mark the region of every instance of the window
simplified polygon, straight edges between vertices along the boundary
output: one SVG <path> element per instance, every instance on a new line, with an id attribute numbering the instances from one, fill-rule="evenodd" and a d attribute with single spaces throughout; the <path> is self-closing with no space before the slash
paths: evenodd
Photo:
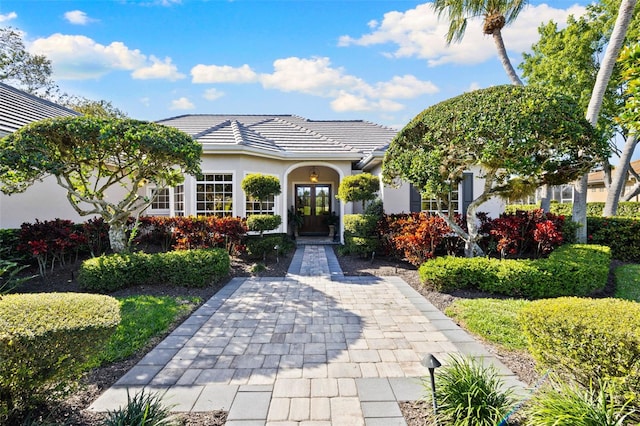
<path id="1" fill-rule="evenodd" d="M 246 218 L 253 214 L 275 214 L 275 196 L 270 196 L 268 200 L 260 201 L 251 197 L 247 197 L 245 209 Z"/>
<path id="2" fill-rule="evenodd" d="M 438 204 L 436 199 L 432 199 L 422 198 L 421 203 L 421 211 L 431 213 L 437 213 L 438 209 Z M 450 202 L 450 207 L 454 213 L 459 213 L 459 190 L 451 191 L 449 198 Z M 446 201 L 443 200 L 443 208 L 442 213 L 447 214 L 449 210 Z"/>
<path id="3" fill-rule="evenodd" d="M 152 201 L 150 206 L 151 210 L 170 210 L 170 193 L 169 188 L 151 188 L 151 195 Z"/>
<path id="4" fill-rule="evenodd" d="M 185 216 L 184 190 L 184 185 L 179 185 L 174 188 L 174 216 Z"/>
<path id="5" fill-rule="evenodd" d="M 233 174 L 205 174 L 198 176 L 196 184 L 196 215 L 200 215 L 209 216 L 213 215 L 218 216 L 232 216 L 233 212 Z"/>

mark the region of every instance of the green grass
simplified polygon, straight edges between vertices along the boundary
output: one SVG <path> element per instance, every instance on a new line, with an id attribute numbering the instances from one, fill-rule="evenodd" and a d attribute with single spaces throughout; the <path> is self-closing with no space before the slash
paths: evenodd
<path id="1" fill-rule="evenodd" d="M 120 304 L 121 321 L 116 330 L 101 353 L 89 362 L 89 367 L 94 367 L 126 359 L 147 345 L 152 338 L 161 335 L 167 331 L 170 325 L 179 318 L 191 312 L 195 304 L 200 302 L 200 298 L 190 297 L 177 297 L 137 295 L 119 298 Z"/>
<path id="2" fill-rule="evenodd" d="M 614 274 L 615 275 L 616 287 L 615 297 L 618 298 L 633 301 L 640 302 L 640 264 L 630 264 L 621 266 L 615 269 Z"/>
<path id="3" fill-rule="evenodd" d="M 502 346 L 508 350 L 526 350 L 527 343 L 516 317 L 518 312 L 529 302 L 525 300 L 511 299 L 488 299 L 458 299 L 445 310 L 446 314 L 454 319 L 466 329 L 488 341 Z"/>

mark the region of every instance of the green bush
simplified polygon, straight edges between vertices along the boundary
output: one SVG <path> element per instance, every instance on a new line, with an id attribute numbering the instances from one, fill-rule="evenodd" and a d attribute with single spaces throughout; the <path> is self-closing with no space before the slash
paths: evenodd
<path id="1" fill-rule="evenodd" d="M 640 220 L 636 219 L 615 217 L 616 218 L 588 217 L 588 237 L 590 243 L 608 245 L 611 249 L 613 259 L 634 262 L 640 262 Z"/>
<path id="2" fill-rule="evenodd" d="M 81 287 L 88 290 L 106 292 L 141 284 L 169 284 L 190 287 L 204 287 L 211 283 L 219 280 L 228 275 L 230 266 L 229 254 L 223 249 L 199 249 L 197 250 L 184 250 L 152 254 L 138 253 L 104 255 L 84 261 L 79 269 L 78 281 Z"/>
<path id="3" fill-rule="evenodd" d="M 247 226 L 250 231 L 256 231 L 261 233 L 262 235 L 264 231 L 275 230 L 282 222 L 281 216 L 277 215 L 255 214 L 248 217 L 246 222 Z"/>
<path id="4" fill-rule="evenodd" d="M 377 225 L 378 217 L 374 215 L 358 214 L 344 215 L 344 233 L 345 245 L 342 251 L 345 254 L 368 255 L 377 251 L 379 244 L 379 240 L 377 236 Z"/>
<path id="5" fill-rule="evenodd" d="M 144 389 L 132 397 L 127 389 L 127 405 L 116 410 L 109 412 L 104 423 L 105 426 L 168 426 L 181 424 L 171 414 L 169 409 L 163 406 L 160 394 L 156 393 L 145 393 Z"/>
<path id="6" fill-rule="evenodd" d="M 276 235 L 268 235 L 261 237 L 249 237 L 246 242 L 248 253 L 252 256 L 261 258 L 264 260 L 270 254 L 276 254 L 275 246 L 278 246 L 278 254 L 282 253 L 286 247 L 286 244 L 283 244 L 283 234 L 278 234 Z"/>
<path id="7" fill-rule="evenodd" d="M 639 397 L 640 394 L 640 304 L 633 302 L 615 299 L 589 299 L 569 297 L 563 298 L 534 301 L 520 311 L 518 319 L 527 338 L 530 351 L 536 360 L 544 366 L 552 367 L 556 371 L 576 380 L 586 388 L 596 379 L 610 380 Z"/>
<path id="8" fill-rule="evenodd" d="M 555 250 L 547 259 L 527 260 L 476 258 L 442 257 L 430 260 L 422 264 L 419 269 L 421 282 L 438 291 L 446 292 L 452 290 L 469 288 L 516 297 L 523 297 L 532 299 L 574 295 L 585 296 L 603 288 L 607 282 L 610 260 L 610 252 L 608 247 L 593 245 L 581 245 L 574 244 L 563 246 Z"/>
<path id="9" fill-rule="evenodd" d="M 436 393 L 438 408 L 438 419 L 441 425 L 472 426 L 496 426 L 510 410 L 514 402 L 511 390 L 506 388 L 497 370 L 493 365 L 483 366 L 480 361 L 473 358 L 463 358 L 459 356 L 452 356 L 445 366 L 437 370 L 436 379 Z M 430 391 L 430 385 L 425 379 L 423 382 L 425 390 Z"/>
<path id="10" fill-rule="evenodd" d="M 543 387 L 541 391 L 536 394 L 526 408 L 527 426 L 619 426 L 637 424 L 637 418 L 631 424 L 632 416 L 637 414 L 628 402 L 619 402 L 619 396 L 615 392 L 615 387 L 605 382 L 585 389 L 572 384 L 568 384 L 553 380 L 550 385 Z"/>
<path id="11" fill-rule="evenodd" d="M 120 321 L 118 300 L 107 296 L 74 293 L 4 294 L 0 299 L 0 384 L 0 424 L 5 424 L 12 415 L 18 415 L 38 404 L 64 396 L 79 376 L 85 362 L 101 349 Z"/>

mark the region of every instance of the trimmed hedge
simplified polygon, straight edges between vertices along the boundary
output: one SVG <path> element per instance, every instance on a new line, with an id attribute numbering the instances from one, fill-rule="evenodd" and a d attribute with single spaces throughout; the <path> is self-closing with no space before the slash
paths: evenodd
<path id="1" fill-rule="evenodd" d="M 612 258 L 623 261 L 640 262 L 640 219 L 614 217 L 616 218 L 588 217 L 588 238 L 590 243 L 607 245 L 611 248 Z"/>
<path id="2" fill-rule="evenodd" d="M 229 254 L 223 249 L 200 249 L 196 250 L 185 250 L 162 253 L 149 254 L 138 252 L 126 254 L 119 254 L 105 255 L 87 260 L 83 262 L 79 271 L 78 280 L 81 288 L 94 291 L 106 292 L 141 284 L 168 284 L 189 287 L 204 287 L 223 278 L 229 274 L 230 266 Z"/>
<path id="3" fill-rule="evenodd" d="M 570 376 L 587 387 L 599 379 L 611 379 L 623 386 L 623 390 L 633 393 L 636 397 L 640 396 L 640 304 L 634 302 L 617 299 L 589 299 L 569 297 L 555 299 L 535 301 L 526 306 L 520 311 L 518 319 L 528 340 L 530 350 L 535 359 L 543 365 Z"/>
<path id="4" fill-rule="evenodd" d="M 617 217 L 637 218 L 640 219 L 640 202 L 620 202 L 618 206 Z M 572 216 L 573 203 L 564 203 L 552 202 L 550 206 L 550 211 L 555 214 L 567 216 Z M 587 216 L 596 217 L 601 217 L 604 209 L 604 202 L 591 202 L 587 204 Z M 513 204 L 505 206 L 505 212 L 512 213 L 518 210 L 525 210 L 525 211 L 538 209 L 541 207 L 536 204 L 531 204 L 521 205 Z"/>
<path id="5" fill-rule="evenodd" d="M 426 262 L 419 267 L 419 274 L 422 283 L 442 292 L 458 289 L 477 289 L 496 294 L 501 294 L 513 297 L 522 297 L 534 299 L 564 296 L 586 296 L 605 287 L 608 278 L 610 259 L 610 249 L 604 246 L 572 244 L 563 246 L 555 250 L 547 259 L 527 260 L 480 258 L 440 257 Z"/>
<path id="6" fill-rule="evenodd" d="M 379 240 L 377 232 L 377 228 L 378 216 L 367 214 L 350 214 L 344 216 L 344 232 L 345 244 L 343 250 L 343 254 L 353 254 L 366 256 L 377 251 L 379 244 Z"/>
<path id="7" fill-rule="evenodd" d="M 62 396 L 82 371 L 83 364 L 100 350 L 120 321 L 120 305 L 116 299 L 106 296 L 76 293 L 4 294 L 0 299 L 0 383 L 0 423 L 13 413 L 27 410 L 36 403 Z"/>

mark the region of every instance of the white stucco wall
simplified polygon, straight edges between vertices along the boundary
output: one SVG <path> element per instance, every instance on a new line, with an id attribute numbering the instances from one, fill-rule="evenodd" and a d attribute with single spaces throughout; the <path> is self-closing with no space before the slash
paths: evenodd
<path id="1" fill-rule="evenodd" d="M 76 223 L 81 223 L 95 216 L 80 216 L 71 206 L 66 196 L 66 191 L 56 183 L 55 177 L 48 177 L 41 182 L 37 182 L 23 193 L 8 195 L 0 193 L 0 229 L 6 229 L 19 228 L 24 222 L 33 223 L 37 219 L 41 221 L 59 219 L 71 220 Z M 123 197 L 124 192 L 118 187 L 106 195 L 112 199 L 118 199 Z M 91 208 L 87 204 L 87 209 Z"/>

